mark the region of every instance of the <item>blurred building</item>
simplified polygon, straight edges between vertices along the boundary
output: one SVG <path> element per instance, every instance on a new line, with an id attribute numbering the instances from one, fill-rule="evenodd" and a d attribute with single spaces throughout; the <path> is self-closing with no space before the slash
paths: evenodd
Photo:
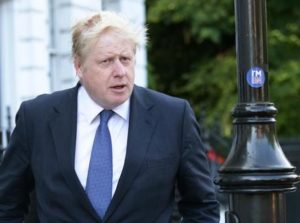
<path id="1" fill-rule="evenodd" d="M 0 129 L 5 129 L 12 128 L 14 124 L 14 116 L 21 102 L 24 100 L 32 98 L 42 93 L 46 93 L 74 86 L 78 81 L 73 68 L 71 54 L 71 36 L 70 29 L 73 23 L 79 18 L 86 15 L 87 13 L 99 10 L 112 10 L 123 13 L 138 26 L 144 25 L 145 19 L 145 7 L 144 0 L 0 0 Z M 137 53 L 136 80 L 136 84 L 143 86 L 147 86 L 145 42 Z"/>

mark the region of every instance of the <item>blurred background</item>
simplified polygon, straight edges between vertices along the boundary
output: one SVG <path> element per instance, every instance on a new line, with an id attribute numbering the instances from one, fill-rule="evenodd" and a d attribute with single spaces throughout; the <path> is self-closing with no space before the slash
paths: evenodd
<path id="1" fill-rule="evenodd" d="M 14 126 L 14 116 L 21 102 L 42 93 L 47 93 L 74 86 L 77 80 L 72 64 L 70 27 L 79 18 L 93 11 L 100 10 L 112 10 L 126 14 L 138 27 L 146 23 L 149 32 L 147 45 L 143 43 L 137 54 L 136 84 L 158 90 L 176 96 L 186 98 L 192 105 L 198 119 L 212 169 L 213 176 L 217 175 L 217 169 L 224 161 L 231 147 L 232 125 L 231 111 L 237 102 L 234 5 L 234 0 L 74 0 L 0 0 L 0 126 L 1 132 L 0 143 L 4 148 L 9 138 L 9 134 Z M 300 168 L 300 124 L 298 120 L 300 112 L 300 0 L 273 0 L 267 2 L 268 27 L 269 83 L 270 98 L 278 110 L 277 121 L 277 134 L 286 155 L 294 165 Z M 288 195 L 288 210 L 288 222 L 300 222 L 291 217 L 297 211 L 295 203 L 300 197 L 298 193 Z M 226 205 L 226 199 L 220 194 L 220 201 Z"/>

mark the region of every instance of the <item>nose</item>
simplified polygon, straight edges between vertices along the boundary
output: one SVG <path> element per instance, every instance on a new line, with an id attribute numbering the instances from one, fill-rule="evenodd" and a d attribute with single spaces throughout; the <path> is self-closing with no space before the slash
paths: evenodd
<path id="1" fill-rule="evenodd" d="M 126 69 L 124 65 L 123 65 L 119 59 L 117 59 L 116 61 L 115 59 L 114 68 L 114 74 L 117 76 L 124 76 L 126 73 Z"/>

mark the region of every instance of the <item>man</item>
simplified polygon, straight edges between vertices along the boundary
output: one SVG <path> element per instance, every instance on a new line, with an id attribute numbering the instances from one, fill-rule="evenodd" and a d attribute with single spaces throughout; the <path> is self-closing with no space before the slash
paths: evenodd
<path id="1" fill-rule="evenodd" d="M 16 118 L 16 125 L 2 165 L 0 169 L 0 222 L 22 222 L 24 214 L 27 210 L 29 193 L 34 189 L 36 198 L 36 209 L 39 222 L 46 223 L 66 222 L 75 223 L 92 223 L 96 222 L 119 223 L 165 223 L 170 222 L 174 198 L 175 185 L 177 185 L 180 193 L 179 210 L 183 217 L 181 222 L 219 223 L 219 211 L 208 169 L 207 161 L 199 135 L 198 127 L 192 110 L 186 101 L 143 88 L 134 85 L 135 52 L 138 45 L 138 32 L 122 17 L 110 12 L 102 12 L 79 21 L 73 28 L 72 38 L 73 42 L 73 56 L 75 69 L 80 82 L 76 87 L 48 95 L 43 95 L 22 104 Z"/>

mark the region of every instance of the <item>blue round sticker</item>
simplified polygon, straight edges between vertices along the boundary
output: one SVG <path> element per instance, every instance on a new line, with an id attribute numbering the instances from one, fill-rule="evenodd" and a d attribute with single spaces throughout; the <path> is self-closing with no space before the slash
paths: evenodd
<path id="1" fill-rule="evenodd" d="M 252 69 L 251 67 L 247 73 L 247 81 L 250 86 L 254 88 L 259 88 L 263 86 L 265 82 L 265 74 L 263 69 L 259 67 L 253 67 Z"/>

